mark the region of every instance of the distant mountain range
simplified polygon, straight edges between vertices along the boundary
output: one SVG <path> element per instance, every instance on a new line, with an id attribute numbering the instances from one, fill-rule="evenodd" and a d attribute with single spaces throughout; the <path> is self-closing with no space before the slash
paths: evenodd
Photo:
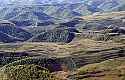
<path id="1" fill-rule="evenodd" d="M 82 16 L 88 15 L 99 12 L 103 13 L 103 12 L 120 11 L 124 10 L 125 5 L 125 1 L 123 0 L 76 0 L 78 1 L 70 0 L 27 0 L 8 0 L 2 1 L 0 0 L 1 4 L 0 9 L 0 19 L 4 20 L 8 20 L 16 24 L 16 26 L 23 26 L 21 27 L 28 26 L 37 26 L 37 25 L 41 26 L 45 24 L 48 22 L 53 24 L 57 24 L 62 22 L 66 22 L 73 19 L 74 18 Z M 4 3 L 4 7 L 3 5 Z"/>
<path id="2" fill-rule="evenodd" d="M 3 0 L 5 1 L 1 0 L 0 1 L 2 4 L 11 4 L 15 3 L 22 4 L 54 4 L 67 3 L 75 3 L 87 1 L 89 0 Z"/>

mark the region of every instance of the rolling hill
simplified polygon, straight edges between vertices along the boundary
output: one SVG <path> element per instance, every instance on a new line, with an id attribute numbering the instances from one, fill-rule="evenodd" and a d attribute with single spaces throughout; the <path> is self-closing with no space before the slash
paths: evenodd
<path id="1" fill-rule="evenodd" d="M 1 37 L 0 35 L 1 42 L 14 42 L 21 41 L 25 41 L 32 37 L 32 34 L 20 28 L 16 27 L 15 26 L 14 24 L 7 21 L 0 21 L 0 31 L 1 35 L 0 33 Z"/>
<path id="2" fill-rule="evenodd" d="M 46 1 L 37 1 L 35 2 L 34 0 L 32 1 L 27 1 L 23 0 L 18 2 L 16 0 L 9 4 L 5 3 L 7 4 L 4 6 L 0 6 L 0 19 L 4 20 L 8 20 L 14 23 L 18 26 L 23 26 L 21 27 L 28 26 L 37 26 L 36 22 L 37 23 L 46 23 L 44 22 L 48 21 L 52 22 L 56 24 L 68 21 L 74 18 L 78 17 L 92 14 L 98 12 L 104 12 L 119 11 L 123 11 L 122 7 L 124 7 L 125 1 L 123 0 L 90 0 L 71 1 L 73 0 L 65 1 L 67 0 L 60 1 L 56 1 L 58 2 L 54 4 L 55 1 L 51 0 Z M 38 2 L 41 2 L 41 3 L 38 4 Z M 49 4 L 50 2 L 52 4 Z M 64 3 L 59 3 L 62 2 Z M 47 2 L 48 4 L 46 4 Z"/>
<path id="3" fill-rule="evenodd" d="M 9 35 L 2 32 L 0 32 L 0 42 L 9 43 L 9 42 L 13 42 L 22 41 L 19 39 Z"/>

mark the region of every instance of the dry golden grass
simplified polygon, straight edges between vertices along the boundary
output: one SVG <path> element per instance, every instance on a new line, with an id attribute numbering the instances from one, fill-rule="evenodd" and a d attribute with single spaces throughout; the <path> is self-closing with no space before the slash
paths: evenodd
<path id="1" fill-rule="evenodd" d="M 101 51 L 105 53 L 106 53 L 105 50 L 109 50 L 111 49 L 120 47 L 125 48 L 125 44 L 119 43 L 121 42 L 107 41 L 95 41 L 95 40 L 80 38 L 82 39 L 76 39 L 70 43 L 66 44 L 62 43 L 42 43 L 44 42 L 39 43 L 35 42 L 31 43 L 30 42 L 20 43 L 19 44 L 15 43 L 14 47 L 10 46 L 12 44 L 0 44 L 0 49 L 1 51 L 10 52 L 14 51 L 15 52 L 25 52 L 38 54 L 43 55 L 41 54 L 46 54 L 51 57 L 66 57 L 71 56 L 75 54 L 75 55 L 83 55 L 81 56 L 85 57 L 80 59 L 88 58 L 92 59 L 87 61 L 89 62 L 93 61 L 92 63 L 100 60 L 100 62 L 102 63 L 91 64 L 84 66 L 77 70 L 80 75 L 76 76 L 80 79 L 77 80 L 122 80 L 122 79 L 124 80 L 125 72 L 125 66 L 124 68 L 125 62 L 125 58 L 116 59 L 107 61 L 104 61 L 105 59 L 103 61 L 105 62 L 101 62 L 102 61 L 102 56 L 98 56 L 104 53 L 99 54 L 101 53 L 97 52 L 97 53 L 95 52 L 94 54 L 88 53 L 86 52 L 93 51 Z M 66 74 L 68 73 L 58 72 L 60 73 L 56 76 L 60 75 L 64 77 L 62 78 L 67 78 L 67 75 L 71 73 Z M 92 77 L 83 78 L 84 77 L 82 76 L 87 76 L 89 75 Z M 85 63 L 81 61 L 80 63 Z M 94 72 L 95 74 L 92 73 Z M 107 55 L 109 55 L 108 53 Z M 78 56 L 74 56 L 76 57 Z M 83 77 L 81 78 L 79 77 Z"/>
<path id="2" fill-rule="evenodd" d="M 112 48 L 125 46 L 125 45 L 121 43 L 117 43 L 112 41 L 106 41 L 108 42 L 102 41 L 97 41 L 89 39 L 78 39 L 80 40 L 75 40 L 70 43 L 66 44 L 60 43 L 48 43 L 40 42 L 42 43 L 32 42 L 34 43 L 27 42 L 18 44 L 16 43 L 15 47 L 9 47 L 7 46 L 12 44 L 2 44 L 0 45 L 0 49 L 1 51 L 10 52 L 26 52 L 40 54 L 47 54 L 51 56 L 62 57 L 69 56 L 75 53 L 81 53 L 83 54 L 84 52 L 91 51 L 101 50 L 110 49 Z"/>
<path id="3" fill-rule="evenodd" d="M 113 59 L 105 61 L 100 63 L 90 64 L 80 68 L 79 70 L 78 68 L 78 77 L 77 75 L 78 80 L 125 80 L 125 58 L 116 58 L 118 59 Z"/>
<path id="4" fill-rule="evenodd" d="M 93 15 L 90 15 L 82 17 L 81 18 L 87 21 L 94 20 L 100 20 L 114 18 L 119 16 L 120 17 L 124 17 L 125 15 L 125 11 L 121 11 L 119 12 L 115 12 L 105 13 L 101 13 Z"/>

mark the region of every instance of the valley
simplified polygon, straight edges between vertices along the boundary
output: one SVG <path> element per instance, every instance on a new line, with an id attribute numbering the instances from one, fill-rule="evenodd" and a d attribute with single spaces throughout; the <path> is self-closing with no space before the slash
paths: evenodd
<path id="1" fill-rule="evenodd" d="M 51 1 L 47 0 L 43 0 L 43 2 L 39 1 L 35 2 L 34 0 L 25 2 L 25 0 L 18 2 L 17 0 L 13 3 L 7 2 L 11 4 L 6 3 L 0 4 L 0 80 L 125 80 L 125 38 L 125 13 L 124 9 L 125 1 L 123 0 L 88 0 L 82 1 L 80 0 L 73 4 L 74 0 L 68 1 L 63 0 L 61 5 L 61 1 L 56 3 L 52 0 Z M 47 2 L 49 4 L 44 4 Z"/>

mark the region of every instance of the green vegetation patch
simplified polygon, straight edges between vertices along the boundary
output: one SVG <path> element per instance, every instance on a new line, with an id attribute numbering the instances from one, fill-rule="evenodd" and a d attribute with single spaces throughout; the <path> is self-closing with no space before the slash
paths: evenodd
<path id="1" fill-rule="evenodd" d="M 37 65 L 32 65 L 34 64 L 30 65 L 23 65 L 11 66 L 7 68 L 6 68 L 4 72 L 1 72 L 1 79 L 4 80 L 58 80 L 52 75 L 51 75 L 47 69 L 39 66 Z"/>
<path id="2" fill-rule="evenodd" d="M 118 59 L 113 59 L 105 61 L 100 63 L 90 64 L 80 68 L 81 69 L 78 69 L 77 73 L 79 74 L 76 75 L 78 80 L 102 80 L 100 79 L 109 80 L 125 80 L 125 76 L 124 78 L 125 74 L 125 58 L 116 58 Z"/>

